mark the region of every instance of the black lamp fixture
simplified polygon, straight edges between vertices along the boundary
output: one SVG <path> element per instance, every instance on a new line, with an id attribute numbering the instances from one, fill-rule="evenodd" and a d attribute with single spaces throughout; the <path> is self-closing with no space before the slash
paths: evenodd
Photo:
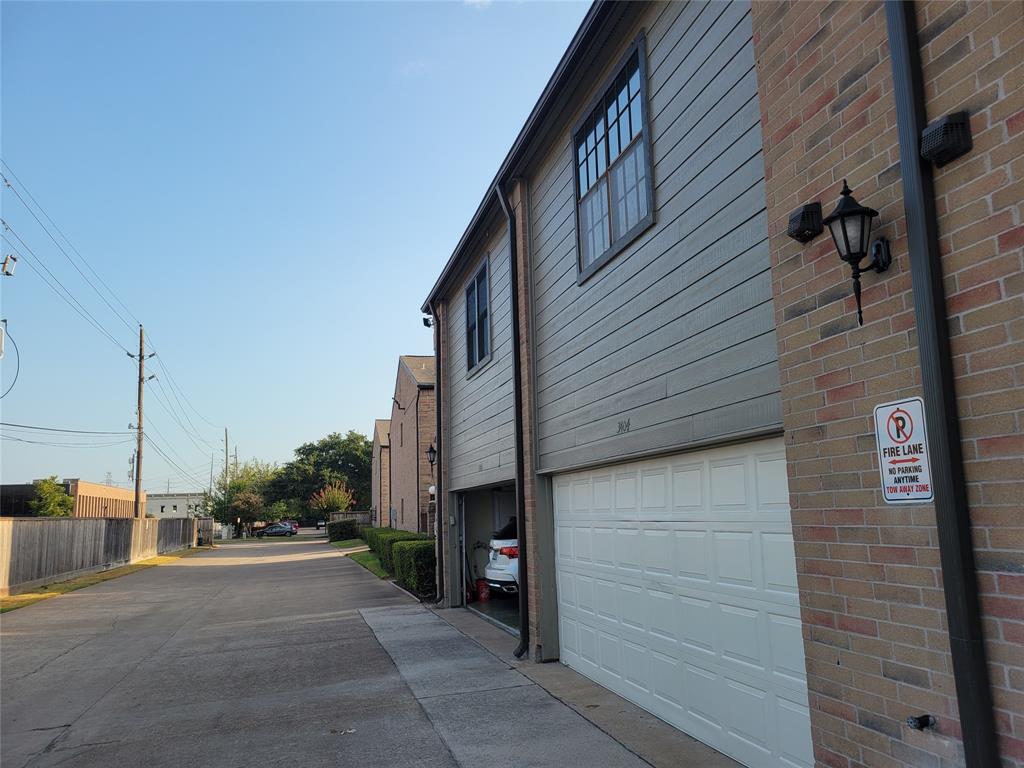
<path id="1" fill-rule="evenodd" d="M 863 326 L 863 316 L 861 304 L 861 292 L 860 275 L 871 269 L 879 273 L 886 271 L 892 262 L 888 241 L 884 238 L 879 238 L 872 244 L 870 238 L 873 219 L 879 215 L 877 211 L 863 206 L 857 202 L 844 178 L 840 199 L 836 208 L 823 222 L 829 229 L 840 258 L 851 266 L 857 307 L 859 324 Z M 861 263 L 871 249 L 871 262 L 865 267 L 861 267 Z"/>
<path id="2" fill-rule="evenodd" d="M 437 456 L 437 451 L 434 445 L 432 443 L 425 451 L 429 463 L 432 468 L 435 464 Z"/>

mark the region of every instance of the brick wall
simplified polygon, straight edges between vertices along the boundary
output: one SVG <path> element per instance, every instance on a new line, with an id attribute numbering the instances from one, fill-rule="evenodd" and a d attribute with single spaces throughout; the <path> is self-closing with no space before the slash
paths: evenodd
<path id="1" fill-rule="evenodd" d="M 382 527 L 386 527 L 389 521 L 388 514 L 390 506 L 390 448 L 382 445 L 375 439 L 373 447 L 371 479 L 372 483 L 371 494 L 371 504 L 375 510 L 376 518 L 373 524 Z"/>
<path id="2" fill-rule="evenodd" d="M 531 276 L 525 182 L 517 181 L 507 193 L 516 221 L 515 233 L 518 274 L 518 316 L 520 327 L 520 342 L 519 347 L 520 365 L 521 407 L 523 414 L 523 458 L 524 474 L 523 483 L 525 530 L 519 533 L 521 547 L 525 547 L 527 567 L 526 588 L 531 645 L 530 658 L 542 658 L 543 637 L 540 620 L 543 596 L 540 574 L 541 554 L 538 544 L 537 525 L 537 506 L 538 480 L 536 475 L 535 426 L 534 420 L 535 406 L 532 382 L 534 359 L 530 341 L 532 337 Z M 552 589 L 550 596 L 553 601 L 556 595 Z"/>
<path id="3" fill-rule="evenodd" d="M 395 527 L 416 532 L 418 525 L 417 507 L 419 490 L 417 473 L 419 460 L 416 428 L 417 418 L 417 385 L 407 370 L 400 364 L 393 396 L 404 409 L 393 402 L 390 435 L 390 480 L 391 506 L 395 511 Z"/>
<path id="4" fill-rule="evenodd" d="M 396 511 L 396 527 L 415 532 L 432 532 L 432 518 L 425 520 L 420 516 L 427 516 L 429 504 L 429 487 L 432 483 L 430 466 L 425 453 L 436 432 L 434 389 L 420 389 L 409 372 L 400 364 L 394 396 L 404 409 L 393 403 L 390 432 L 390 483 L 391 505 Z"/>
<path id="5" fill-rule="evenodd" d="M 420 389 L 418 401 L 418 436 L 417 459 L 419 468 L 418 513 L 420 515 L 419 532 L 434 534 L 434 520 L 430 500 L 429 488 L 434 483 L 433 476 L 434 467 L 430 465 L 426 451 L 435 440 L 436 426 L 435 391 L 431 389 Z"/>
<path id="6" fill-rule="evenodd" d="M 763 131 L 769 230 L 787 448 L 815 754 L 822 766 L 962 763 L 933 508 L 929 506 L 886 506 L 881 498 L 870 412 L 876 403 L 922 393 L 903 213 L 892 79 L 883 6 L 879 2 L 754 2 L 754 29 Z M 966 470 L 1001 751 L 1008 765 L 1024 765 L 1024 572 L 1022 396 L 1022 290 L 1021 173 L 1024 169 L 1024 71 L 1022 5 L 1007 3 L 918 3 L 929 119 L 959 109 L 970 109 L 976 149 L 936 174 L 937 205 Z M 827 234 L 804 246 L 785 237 L 788 214 L 800 204 L 820 199 L 826 214 L 834 206 L 844 177 L 860 202 L 880 211 L 878 233 L 890 239 L 894 262 L 888 273 L 864 277 L 864 327 L 857 327 L 849 271 L 842 266 Z M 903 723 L 907 715 L 930 711 L 940 719 L 935 732 L 913 732 Z"/>

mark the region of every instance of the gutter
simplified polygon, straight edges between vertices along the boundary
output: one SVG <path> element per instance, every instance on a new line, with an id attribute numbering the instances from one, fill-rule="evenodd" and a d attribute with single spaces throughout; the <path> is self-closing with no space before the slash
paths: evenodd
<path id="1" fill-rule="evenodd" d="M 439 314 L 431 301 L 427 306 L 433 322 L 435 369 L 434 393 L 435 397 L 435 434 L 434 441 L 437 454 L 435 463 L 436 473 L 433 479 L 435 487 L 435 524 L 434 528 L 436 569 L 436 595 L 438 605 L 444 598 L 444 576 L 445 570 L 444 545 L 441 532 L 447 530 L 442 520 L 442 426 L 442 387 L 443 373 L 440 343 L 441 339 Z"/>
<path id="2" fill-rule="evenodd" d="M 893 79 L 910 265 L 926 419 L 928 427 L 930 462 L 944 471 L 933 473 L 936 521 L 954 679 L 966 767 L 971 768 L 995 768 L 1000 765 L 990 683 L 986 659 L 965 480 L 940 257 L 932 166 L 920 156 L 920 136 L 927 122 L 914 1 L 886 0 L 885 6 Z"/>
<path id="3" fill-rule="evenodd" d="M 519 277 L 515 214 L 501 185 L 496 183 L 494 191 L 508 222 L 510 258 L 509 272 L 510 276 L 511 333 L 513 373 L 515 464 L 515 479 L 517 535 L 522 545 L 519 549 L 519 625 L 520 643 L 514 652 L 515 658 L 522 658 L 529 649 L 530 641 L 529 624 L 528 573 L 524 486 L 523 429 L 519 310 L 520 306 L 518 285 Z"/>

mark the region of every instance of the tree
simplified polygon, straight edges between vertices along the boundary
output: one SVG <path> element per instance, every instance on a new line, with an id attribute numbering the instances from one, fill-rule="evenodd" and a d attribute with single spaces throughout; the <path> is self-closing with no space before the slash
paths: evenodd
<path id="1" fill-rule="evenodd" d="M 242 525 L 249 524 L 261 519 L 265 507 L 263 497 L 257 492 L 247 488 L 234 495 L 229 504 L 229 508 L 236 521 L 240 521 Z"/>
<path id="2" fill-rule="evenodd" d="M 237 467 L 229 468 L 227 474 L 221 473 L 214 486 L 213 492 L 206 495 L 207 507 L 218 522 L 225 524 L 235 524 L 238 518 L 242 517 L 244 523 L 262 519 L 262 515 L 271 513 L 265 510 L 267 505 L 266 490 L 280 470 L 274 465 L 256 460 L 250 460 Z M 242 494 L 252 494 L 260 500 L 257 506 L 254 502 L 252 496 L 248 496 L 237 509 L 233 505 L 236 498 Z M 245 509 L 245 514 L 238 513 Z M 257 510 L 250 513 L 253 508 Z"/>
<path id="3" fill-rule="evenodd" d="M 35 497 L 29 501 L 29 507 L 36 516 L 61 517 L 68 517 L 72 514 L 74 503 L 73 498 L 67 494 L 63 485 L 57 481 L 56 475 L 33 483 L 35 487 Z"/>
<path id="4" fill-rule="evenodd" d="M 310 499 L 309 504 L 312 509 L 322 513 L 327 517 L 333 512 L 347 511 L 351 506 L 353 499 L 353 495 L 343 483 L 335 482 L 315 492 Z"/>
<path id="5" fill-rule="evenodd" d="M 345 435 L 333 433 L 318 441 L 304 444 L 295 450 L 295 458 L 283 466 L 267 487 L 266 495 L 268 500 L 309 500 L 318 491 L 335 483 L 342 483 L 352 494 L 354 506 L 368 510 L 370 501 L 372 442 L 364 435 L 351 430 Z"/>

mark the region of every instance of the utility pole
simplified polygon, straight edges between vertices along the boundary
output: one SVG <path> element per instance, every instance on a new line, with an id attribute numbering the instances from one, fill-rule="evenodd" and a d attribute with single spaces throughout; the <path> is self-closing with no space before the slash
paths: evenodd
<path id="1" fill-rule="evenodd" d="M 143 405 L 144 385 L 147 380 L 144 371 L 144 362 L 147 356 L 144 351 L 144 329 L 140 323 L 139 328 L 139 352 L 137 360 L 139 365 L 137 397 L 137 444 L 133 469 L 135 485 L 134 506 L 134 518 L 140 518 L 144 516 L 141 501 L 144 430 L 144 418 Z M 129 352 L 128 356 L 134 359 L 135 355 Z M 152 357 L 156 353 L 151 353 L 148 357 Z M 147 378 L 154 378 L 155 374 Z"/>
<path id="2" fill-rule="evenodd" d="M 213 486 L 213 480 L 214 466 L 215 454 L 211 452 L 211 466 L 210 471 L 209 490 L 209 494 L 212 498 Z"/>
<path id="3" fill-rule="evenodd" d="M 228 431 L 225 426 L 224 445 L 224 491 L 226 496 L 228 486 Z"/>
<path id="4" fill-rule="evenodd" d="M 239 473 L 238 472 L 238 457 L 237 444 L 234 449 L 234 462 L 233 466 L 235 474 Z"/>
<path id="5" fill-rule="evenodd" d="M 144 362 L 145 358 L 144 347 L 144 330 L 140 323 L 139 330 L 139 350 L 138 363 L 139 367 L 137 397 L 137 441 L 135 473 L 134 517 L 139 518 L 143 517 L 141 505 L 143 454 L 144 433 L 143 428 L 143 400 L 145 379 L 144 374 Z"/>

